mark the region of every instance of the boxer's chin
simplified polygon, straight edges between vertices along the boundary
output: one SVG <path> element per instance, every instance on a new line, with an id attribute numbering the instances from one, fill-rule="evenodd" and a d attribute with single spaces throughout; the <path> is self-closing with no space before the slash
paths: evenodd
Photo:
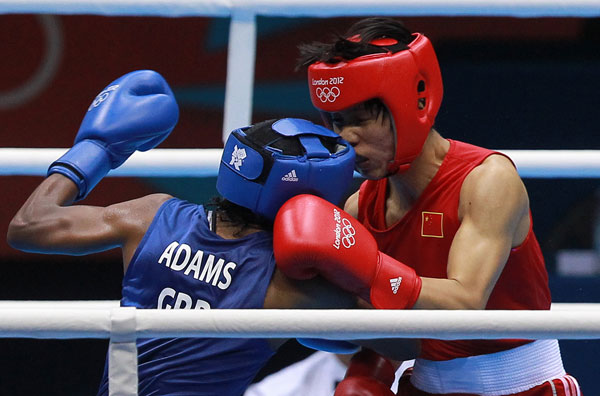
<path id="1" fill-rule="evenodd" d="M 384 178 L 387 176 L 387 171 L 386 167 L 376 163 L 370 160 L 365 160 L 355 164 L 355 170 L 360 173 L 363 178 L 371 180 L 376 180 Z"/>

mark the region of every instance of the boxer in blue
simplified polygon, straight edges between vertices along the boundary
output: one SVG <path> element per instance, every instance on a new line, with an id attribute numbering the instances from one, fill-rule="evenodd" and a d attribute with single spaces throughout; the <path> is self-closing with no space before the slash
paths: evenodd
<path id="1" fill-rule="evenodd" d="M 298 281 L 289 279 L 276 270 L 272 247 L 272 223 L 279 207 L 290 197 L 304 193 L 315 194 L 335 204 L 341 200 L 352 178 L 355 154 L 349 145 L 331 131 L 304 120 L 290 119 L 267 121 L 233 131 L 225 145 L 216 187 L 222 196 L 212 209 L 175 198 L 167 194 L 154 194 L 104 207 L 73 204 L 85 198 L 109 171 L 118 167 L 134 152 L 149 150 L 162 142 L 177 124 L 178 106 L 166 81 L 156 72 L 145 70 L 130 73 L 113 82 L 96 97 L 84 118 L 72 148 L 50 166 L 47 177 L 36 189 L 11 221 L 7 238 L 12 246 L 23 251 L 54 254 L 84 255 L 115 248 L 122 248 L 124 274 L 121 305 L 149 309 L 298 308 L 341 308 L 354 306 L 355 299 L 320 280 Z M 282 340 L 176 338 L 176 339 L 138 339 L 139 395 L 240 395 Z M 106 369 L 98 395 L 109 394 Z"/>

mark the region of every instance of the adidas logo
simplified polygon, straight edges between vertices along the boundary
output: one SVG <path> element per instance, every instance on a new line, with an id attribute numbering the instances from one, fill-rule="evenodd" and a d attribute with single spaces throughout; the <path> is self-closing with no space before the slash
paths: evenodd
<path id="1" fill-rule="evenodd" d="M 402 277 L 397 277 L 399 278 L 391 278 L 390 281 L 391 286 L 393 294 L 397 294 L 398 291 L 402 281 Z"/>
<path id="2" fill-rule="evenodd" d="M 298 182 L 299 180 L 294 169 L 281 178 L 282 181 L 285 181 Z"/>

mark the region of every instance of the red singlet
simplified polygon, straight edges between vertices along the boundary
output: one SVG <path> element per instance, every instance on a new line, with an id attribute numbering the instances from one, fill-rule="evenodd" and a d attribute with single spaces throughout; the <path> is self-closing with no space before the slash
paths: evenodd
<path id="1" fill-rule="evenodd" d="M 488 156 L 499 153 L 450 139 L 450 148 L 437 173 L 410 210 L 396 223 L 388 228 L 385 223 L 385 202 L 387 191 L 387 179 L 364 182 L 360 189 L 358 219 L 368 228 L 375 238 L 381 251 L 414 268 L 417 274 L 423 277 L 447 278 L 447 263 L 450 247 L 460 224 L 458 217 L 458 207 L 461 187 L 466 176 Z M 546 310 L 550 308 L 551 299 L 548 284 L 548 279 L 544 261 L 539 245 L 531 227 L 524 242 L 518 247 L 513 249 L 488 301 L 486 309 L 507 309 Z M 427 339 L 422 342 L 421 358 L 432 360 L 445 360 L 497 352 L 526 344 L 528 340 L 466 340 L 448 341 Z"/>

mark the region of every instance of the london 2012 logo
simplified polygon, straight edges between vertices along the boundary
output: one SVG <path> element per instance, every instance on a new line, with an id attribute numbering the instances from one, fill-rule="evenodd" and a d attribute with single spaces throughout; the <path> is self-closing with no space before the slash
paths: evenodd
<path id="1" fill-rule="evenodd" d="M 341 92 L 339 88 L 337 87 L 322 87 L 324 88 L 318 87 L 315 92 L 317 97 L 324 103 L 329 102 L 333 103 L 339 96 Z"/>
<path id="2" fill-rule="evenodd" d="M 335 237 L 334 240 L 333 247 L 339 250 L 341 244 L 344 248 L 349 248 L 353 246 L 356 242 L 355 237 L 356 231 L 349 220 L 346 218 L 342 218 L 340 211 L 334 208 L 333 210 L 334 224 L 334 233 Z"/>
<path id="3" fill-rule="evenodd" d="M 340 96 L 341 90 L 338 86 L 344 84 L 344 77 L 331 77 L 328 79 L 321 78 L 319 79 L 312 79 L 311 84 L 312 86 L 316 86 L 315 93 L 316 97 L 323 103 L 329 102 L 332 103 Z"/>
<path id="4" fill-rule="evenodd" d="M 230 159 L 229 165 L 233 165 L 238 172 L 243 164 L 243 162 L 247 155 L 245 149 L 246 148 L 240 148 L 239 149 L 237 145 L 235 145 L 231 156 L 231 161 Z"/>

